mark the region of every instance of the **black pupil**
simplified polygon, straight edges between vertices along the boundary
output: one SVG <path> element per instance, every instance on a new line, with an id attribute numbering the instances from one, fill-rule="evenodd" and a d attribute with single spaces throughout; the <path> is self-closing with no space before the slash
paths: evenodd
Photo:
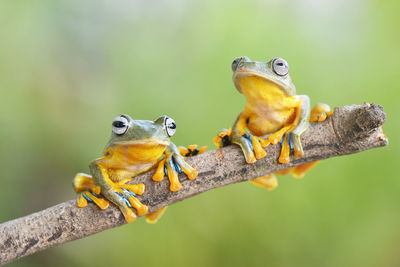
<path id="1" fill-rule="evenodd" d="M 285 65 L 281 62 L 277 63 L 278 66 L 283 66 Z"/>
<path id="2" fill-rule="evenodd" d="M 176 129 L 176 124 L 174 123 L 170 123 L 168 126 L 168 128 L 172 129 Z"/>
<path id="3" fill-rule="evenodd" d="M 125 123 L 126 122 L 116 120 L 116 121 L 113 122 L 112 125 L 117 128 L 122 128 L 126 126 Z"/>
<path id="4" fill-rule="evenodd" d="M 238 65 L 238 63 L 243 59 L 241 58 L 237 58 L 233 61 L 232 65 L 234 66 Z"/>

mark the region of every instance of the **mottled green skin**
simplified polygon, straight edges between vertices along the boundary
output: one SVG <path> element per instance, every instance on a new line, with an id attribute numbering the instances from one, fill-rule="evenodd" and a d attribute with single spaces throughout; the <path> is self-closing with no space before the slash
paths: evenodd
<path id="1" fill-rule="evenodd" d="M 164 122 L 167 116 L 162 116 L 154 121 L 144 120 L 134 120 L 128 115 L 124 114 L 123 116 L 127 118 L 129 123 L 129 127 L 126 133 L 122 135 L 118 135 L 114 133 L 112 133 L 111 137 L 106 147 L 106 149 L 115 145 L 120 144 L 124 142 L 130 141 L 150 139 L 158 140 L 163 143 L 167 145 L 171 144 L 170 138 L 166 132 Z"/>
<path id="2" fill-rule="evenodd" d="M 270 60 L 271 61 L 265 62 L 252 61 L 247 57 L 242 57 L 242 60 L 238 64 L 236 70 L 234 70 L 234 73 L 240 69 L 245 69 L 250 70 L 255 73 L 259 76 L 269 80 L 280 86 L 285 91 L 288 96 L 296 96 L 296 89 L 294 85 L 291 80 L 289 73 L 284 76 L 280 76 L 274 73 L 272 69 L 272 63 L 274 59 Z M 237 88 L 239 91 L 241 89 Z"/>

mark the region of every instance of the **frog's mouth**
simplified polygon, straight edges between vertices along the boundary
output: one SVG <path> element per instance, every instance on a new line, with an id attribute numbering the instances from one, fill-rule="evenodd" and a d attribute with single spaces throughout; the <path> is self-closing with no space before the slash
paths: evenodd
<path id="1" fill-rule="evenodd" d="M 280 89 L 285 90 L 285 85 L 274 77 L 269 75 L 265 73 L 261 73 L 253 70 L 241 67 L 235 73 L 233 77 L 233 80 L 236 87 L 239 91 L 240 93 L 244 93 L 242 91 L 241 84 L 241 80 L 244 78 L 249 78 L 247 77 L 255 76 L 267 81 L 268 84 L 272 83 L 280 87 Z"/>
<path id="2" fill-rule="evenodd" d="M 128 146 L 132 146 L 143 145 L 150 146 L 155 145 L 153 146 L 161 145 L 168 146 L 169 144 L 169 142 L 165 140 L 149 139 L 142 139 L 140 140 L 134 140 L 120 141 L 113 143 L 116 145 Z"/>
<path id="3" fill-rule="evenodd" d="M 264 81 L 262 87 L 266 87 L 271 89 L 275 86 L 284 92 L 287 96 L 296 96 L 296 89 L 290 80 L 289 76 L 286 78 L 277 78 L 273 73 L 269 73 L 268 70 L 261 72 L 251 68 L 248 68 L 244 66 L 240 66 L 233 75 L 233 81 L 236 87 L 240 93 L 244 93 L 241 91 L 247 88 L 242 86 L 242 81 L 244 78 L 248 78 L 252 76 Z"/>

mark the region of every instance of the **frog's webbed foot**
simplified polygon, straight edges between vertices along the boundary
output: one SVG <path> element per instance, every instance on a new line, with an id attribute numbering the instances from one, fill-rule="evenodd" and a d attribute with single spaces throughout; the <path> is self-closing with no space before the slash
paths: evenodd
<path id="1" fill-rule="evenodd" d="M 224 129 L 218 133 L 218 135 L 212 139 L 214 143 L 219 148 L 228 146 L 234 143 L 240 146 L 244 154 L 247 163 L 255 163 L 257 159 L 260 159 L 266 156 L 266 152 L 263 148 L 267 147 L 270 142 L 264 139 L 253 135 L 249 133 L 245 133 L 240 135 L 238 134 L 232 134 L 232 129 L 231 128 L 227 129 Z"/>
<path id="2" fill-rule="evenodd" d="M 296 158 L 301 157 L 304 155 L 303 149 L 300 140 L 300 135 L 294 132 L 289 131 L 293 127 L 291 126 L 286 126 L 274 133 L 269 136 L 268 139 L 272 144 L 277 144 L 279 141 L 281 144 L 281 152 L 278 161 L 280 163 L 289 163 L 290 161 L 290 151 L 293 150 Z"/>
<path id="3" fill-rule="evenodd" d="M 93 178 L 89 175 L 83 173 L 79 173 L 74 177 L 73 184 L 74 189 L 78 194 L 77 203 L 78 207 L 82 208 L 87 206 L 88 202 L 91 202 L 95 204 L 100 208 L 104 210 L 109 207 L 109 202 L 100 195 L 101 191 L 99 186 L 95 185 Z"/>
<path id="4" fill-rule="evenodd" d="M 181 155 L 185 157 L 193 156 L 204 153 L 207 149 L 209 147 L 205 146 L 198 148 L 198 145 L 194 144 L 193 145 L 189 145 L 188 148 L 186 148 L 182 146 L 178 147 L 178 149 Z"/>
<path id="5" fill-rule="evenodd" d="M 178 173 L 185 173 L 190 180 L 194 180 L 198 174 L 197 170 L 192 167 L 184 161 L 183 157 L 179 154 L 172 154 L 170 155 L 166 155 L 166 157 L 160 161 L 156 170 L 153 176 L 153 181 L 163 181 L 165 174 L 169 178 L 170 184 L 170 191 L 178 191 L 182 188 L 182 184 L 180 182 L 178 178 Z"/>
<path id="6" fill-rule="evenodd" d="M 267 147 L 271 143 L 267 140 L 253 135 L 249 133 L 247 133 L 240 135 L 232 134 L 232 128 L 228 129 L 224 129 L 215 137 L 213 139 L 214 144 L 219 148 L 227 146 L 233 143 L 237 144 L 241 147 L 245 157 L 247 163 L 254 163 L 258 159 L 260 159 L 266 156 L 266 152 L 263 148 Z M 249 181 L 258 186 L 271 190 L 277 186 L 277 182 L 276 177 L 271 174 L 256 178 Z"/>
<path id="7" fill-rule="evenodd" d="M 118 206 L 123 213 L 127 222 L 133 222 L 137 217 L 130 208 L 135 208 L 139 216 L 143 215 L 147 213 L 148 208 L 139 201 L 135 196 L 143 194 L 145 188 L 144 184 L 130 185 L 125 184 L 132 179 L 130 178 L 116 183 L 110 184 L 110 189 L 102 192 L 100 186 L 96 185 L 92 177 L 83 173 L 79 173 L 74 177 L 73 185 L 75 190 L 79 195 L 77 201 L 78 207 L 86 207 L 88 202 L 92 202 L 102 209 L 106 209 L 109 205 L 109 200 Z"/>
<path id="8" fill-rule="evenodd" d="M 166 207 L 164 207 L 155 211 L 151 212 L 150 213 L 146 215 L 146 222 L 151 224 L 155 224 L 161 217 L 164 213 L 168 207 L 167 205 Z"/>
<path id="9" fill-rule="evenodd" d="M 333 110 L 331 110 L 330 106 L 326 104 L 322 103 L 318 103 L 312 110 L 310 114 L 310 122 L 321 122 L 325 120 L 333 114 Z"/>
<path id="10" fill-rule="evenodd" d="M 272 174 L 266 174 L 268 175 L 261 176 L 249 181 L 250 182 L 260 187 L 264 188 L 268 190 L 273 190 L 278 184 L 277 178 Z"/>
<path id="11" fill-rule="evenodd" d="M 228 129 L 224 129 L 219 132 L 217 136 L 216 136 L 212 139 L 215 145 L 219 148 L 225 147 L 231 145 L 231 139 L 232 129 L 230 128 Z"/>
<path id="12" fill-rule="evenodd" d="M 293 168 L 292 173 L 295 178 L 299 178 L 297 179 L 303 178 L 306 173 L 307 172 L 312 169 L 315 165 L 319 163 L 319 161 L 312 161 L 314 162 L 309 162 L 295 167 Z"/>
<path id="13" fill-rule="evenodd" d="M 125 184 L 129 181 L 133 179 L 129 178 L 112 184 L 110 189 L 102 193 L 105 197 L 117 205 L 123 214 L 127 222 L 133 222 L 137 218 L 136 214 L 132 210 L 132 208 L 136 210 L 139 216 L 145 215 L 148 211 L 148 207 L 140 202 L 137 198 L 137 195 L 142 195 L 145 189 L 144 184 Z"/>
<path id="14" fill-rule="evenodd" d="M 266 147 L 271 143 L 267 140 L 251 134 L 252 133 L 245 133 L 242 135 L 237 135 L 233 134 L 231 140 L 232 138 L 232 143 L 234 143 L 240 146 L 244 154 L 247 163 L 255 163 L 257 159 L 260 159 L 265 157 L 267 152 L 263 149 Z"/>

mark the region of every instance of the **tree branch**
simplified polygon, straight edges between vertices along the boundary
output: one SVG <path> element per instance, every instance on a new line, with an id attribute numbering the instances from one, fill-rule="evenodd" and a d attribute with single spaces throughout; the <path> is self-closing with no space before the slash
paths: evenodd
<path id="1" fill-rule="evenodd" d="M 292 158 L 291 164 L 276 164 L 281 149 L 279 145 L 271 145 L 266 148 L 267 156 L 253 164 L 246 164 L 242 153 L 238 146 L 233 145 L 222 149 L 213 150 L 186 160 L 199 171 L 199 176 L 193 181 L 188 180 L 183 174 L 178 176 L 183 185 L 183 189 L 177 192 L 169 192 L 169 179 L 165 179 L 161 182 L 153 182 L 151 178 L 153 171 L 148 172 L 135 178 L 134 183 L 144 182 L 146 189 L 144 195 L 140 197 L 141 201 L 149 206 L 149 211 L 153 211 L 211 189 L 234 183 L 245 181 L 263 175 L 309 162 L 358 152 L 377 147 L 386 146 L 388 142 L 381 127 L 386 118 L 383 108 L 374 104 L 366 104 L 361 106 L 355 105 L 336 108 L 334 114 L 324 122 L 312 124 L 302 137 L 305 154 L 303 158 L 297 159 Z M 113 204 L 103 212 L 91 203 L 85 208 L 77 208 L 75 199 L 60 204 L 27 216 L 0 224 L 0 264 L 4 264 L 19 258 L 66 242 L 84 237 L 125 223 L 123 215 Z"/>

